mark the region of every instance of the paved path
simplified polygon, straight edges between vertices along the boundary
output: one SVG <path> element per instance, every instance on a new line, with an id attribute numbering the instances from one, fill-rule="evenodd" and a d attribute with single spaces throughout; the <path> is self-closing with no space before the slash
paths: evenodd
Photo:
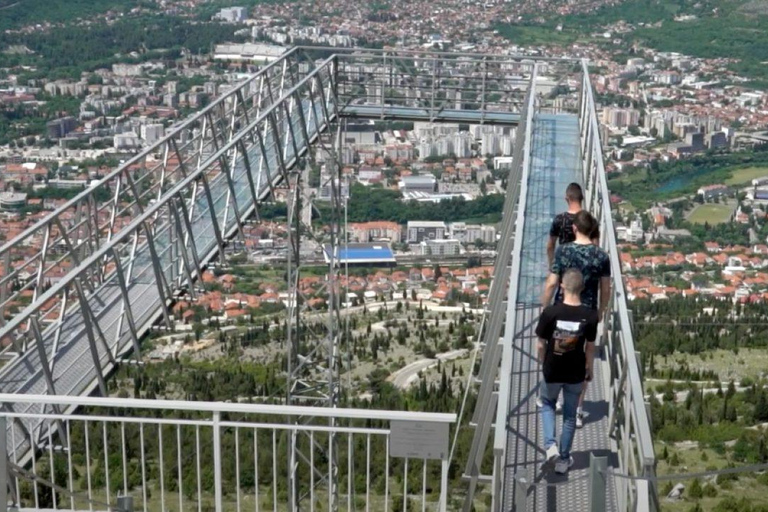
<path id="1" fill-rule="evenodd" d="M 438 361 L 443 362 L 459 358 L 469 353 L 467 349 L 459 349 L 439 354 L 433 359 L 427 358 L 419 360 L 409 364 L 392 374 L 387 380 L 393 383 L 397 388 L 402 389 L 410 387 L 417 379 L 420 372 L 437 365 Z"/>

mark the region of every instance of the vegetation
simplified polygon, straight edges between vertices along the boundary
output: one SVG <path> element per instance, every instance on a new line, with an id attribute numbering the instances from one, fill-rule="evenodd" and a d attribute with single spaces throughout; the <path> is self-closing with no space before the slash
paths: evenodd
<path id="1" fill-rule="evenodd" d="M 752 180 L 765 177 L 768 177 L 768 167 L 762 166 L 756 166 L 754 167 L 750 167 L 740 168 L 734 171 L 731 177 L 726 180 L 724 184 L 731 185 L 744 185 L 751 184 Z"/>
<path id="2" fill-rule="evenodd" d="M 762 145 L 753 152 L 726 154 L 704 154 L 681 160 L 666 162 L 653 161 L 649 167 L 629 169 L 619 175 L 610 178 L 608 183 L 609 189 L 632 203 L 635 207 L 644 208 L 657 201 L 694 193 L 700 186 L 725 181 L 734 177 L 739 170 L 757 167 L 768 164 L 768 147 Z"/>
<path id="3" fill-rule="evenodd" d="M 157 15 L 150 17 L 125 18 L 110 24 L 93 24 L 85 26 L 65 26 L 52 31 L 23 34 L 0 34 L 0 47 L 15 44 L 23 44 L 36 53 L 32 56 L 20 55 L 0 55 L 0 65 L 4 67 L 21 64 L 35 65 L 37 71 L 26 78 L 45 77 L 49 79 L 66 78 L 79 79 L 82 72 L 110 66 L 117 62 L 135 62 L 162 57 L 172 60 L 180 55 L 180 49 L 185 48 L 196 54 L 209 52 L 213 44 L 236 39 L 234 35 L 235 27 L 231 25 L 210 23 L 194 23 L 174 17 Z"/>
<path id="4" fill-rule="evenodd" d="M 734 209 L 733 207 L 721 204 L 703 204 L 696 207 L 691 213 L 688 218 L 688 222 L 699 224 L 718 224 L 727 222 L 731 219 Z"/>
<path id="5" fill-rule="evenodd" d="M 768 34 L 764 29 L 768 19 L 764 16 L 748 16 L 741 11 L 739 2 L 718 3 L 718 14 L 705 15 L 694 20 L 682 22 L 665 21 L 658 27 L 643 28 L 636 31 L 634 37 L 661 51 L 673 51 L 704 58 L 720 58 L 739 59 L 729 67 L 740 74 L 762 80 L 768 79 L 768 73 L 763 62 L 768 59 Z"/>
<path id="6" fill-rule="evenodd" d="M 199 485 L 206 503 L 214 491 L 212 430 L 206 423 L 202 427 L 147 424 L 142 431 L 137 423 L 126 423 L 123 431 L 119 423 L 73 422 L 70 434 L 74 470 L 72 476 L 76 490 L 95 489 L 97 495 L 107 488 L 114 490 L 126 488 L 141 501 L 142 474 L 146 471 L 149 497 L 160 495 L 161 481 L 166 494 L 196 502 Z M 391 357 L 406 344 L 433 358 L 435 351 L 469 346 L 469 338 L 475 334 L 477 320 L 471 312 L 446 317 L 446 313 L 432 313 L 421 307 L 400 303 L 392 311 L 362 312 L 351 317 L 349 347 L 356 362 L 373 368 L 355 391 L 345 385 L 340 407 L 444 412 L 457 410 L 464 395 L 465 366 L 460 361 L 439 363 L 433 372 L 421 374 L 416 385 L 401 391 L 386 379 L 398 364 Z M 124 365 L 110 384 L 111 394 L 149 398 L 184 398 L 190 400 L 253 402 L 281 401 L 285 393 L 284 324 L 278 315 L 235 331 L 220 334 L 210 359 L 184 357 L 140 366 Z M 242 496 L 253 496 L 256 489 L 270 507 L 274 482 L 279 504 L 287 501 L 288 448 L 291 432 L 264 428 L 235 428 L 228 426 L 221 429 L 223 499 L 228 507 L 235 501 L 238 487 Z M 371 499 L 374 504 L 383 500 L 385 481 L 386 437 L 373 435 L 368 453 L 366 435 L 355 435 L 350 444 L 343 433 L 338 440 L 340 494 L 354 493 L 358 498 L 366 494 L 366 471 L 370 471 Z M 37 461 L 37 474 L 49 475 L 52 456 L 55 482 L 65 482 L 69 479 L 66 453 L 41 454 Z M 391 489 L 403 489 L 404 459 L 389 459 L 390 501 L 396 511 L 403 500 Z M 458 485 L 461 473 L 458 462 L 467 456 L 471 435 L 469 428 L 460 433 L 456 455 L 448 473 L 453 485 Z M 427 499 L 433 502 L 440 484 L 440 463 L 427 465 Z M 263 415 L 225 414 L 220 419 L 225 422 L 273 423 L 276 418 Z M 422 489 L 422 462 L 410 460 L 407 477 L 409 489 Z M 243 353 L 255 346 L 271 347 L 273 356 L 256 363 Z M 131 410 L 132 414 L 147 418 L 179 418 L 179 412 Z M 368 419 L 344 422 L 341 426 L 364 428 L 387 428 L 385 423 Z M 300 331 L 306 342 L 321 325 L 312 325 L 311 315 L 305 315 Z M 210 413 L 182 412 L 183 420 L 210 420 Z M 53 494 L 42 485 L 40 506 L 52 506 Z M 320 430 L 313 433 L 316 446 L 328 446 L 328 436 Z M 327 460 L 320 449 L 315 449 L 315 461 L 322 474 Z M 309 436 L 299 436 L 298 441 L 304 454 L 311 452 Z M 31 503 L 33 488 L 25 483 L 21 488 L 22 499 Z M 353 462 L 354 472 L 350 489 L 346 472 L 348 456 Z M 110 415 L 109 411 L 90 409 L 85 414 Z M 385 329 L 371 329 L 371 322 L 384 323 Z M 365 400 L 357 397 L 361 390 L 369 392 Z M 470 395 L 467 407 L 474 407 L 474 395 Z M 302 480 L 300 486 L 306 491 L 309 482 Z M 254 455 L 254 443 L 258 442 L 258 455 Z M 86 451 L 86 427 L 90 441 Z"/>
<path id="7" fill-rule="evenodd" d="M 10 29 L 15 29 L 34 24 L 70 22 L 79 18 L 91 17 L 107 11 L 126 12 L 132 8 L 141 7 L 145 8 L 153 6 L 153 2 L 146 0 L 69 0 L 61 2 L 53 2 L 46 0 L 0 0 L 0 32 Z"/>
<path id="8" fill-rule="evenodd" d="M 551 23 L 545 24 L 499 24 L 494 28 L 499 31 L 500 35 L 508 39 L 514 44 L 524 46 L 542 46 L 554 44 L 570 45 L 585 37 L 585 36 L 577 31 L 569 30 L 557 30 L 555 24 Z"/>
<path id="9" fill-rule="evenodd" d="M 671 297 L 666 300 L 654 302 L 647 300 L 636 300 L 632 303 L 636 328 L 636 341 L 638 348 L 647 354 L 670 355 L 676 352 L 691 354 L 698 354 L 703 351 L 721 348 L 729 350 L 736 350 L 740 348 L 768 348 L 768 316 L 763 305 L 757 304 L 738 304 L 734 306 L 730 301 L 719 301 L 713 298 L 701 297 L 696 299 L 677 297 Z M 701 313 L 706 308 L 710 308 L 711 314 Z"/>
<path id="10" fill-rule="evenodd" d="M 485 195 L 471 201 L 460 199 L 444 200 L 438 203 L 426 203 L 414 201 L 403 202 L 401 193 L 397 191 L 355 184 L 351 186 L 348 210 L 349 222 L 362 222 L 378 220 L 394 221 L 403 224 L 410 220 L 428 220 L 439 219 L 447 222 L 462 221 L 468 220 L 487 223 L 500 222 L 503 208 L 504 196 L 500 194 Z"/>
<path id="11" fill-rule="evenodd" d="M 544 45 L 553 44 L 568 45 L 591 34 L 602 31 L 606 26 L 623 21 L 635 26 L 636 30 L 617 36 L 624 38 L 628 48 L 634 43 L 641 43 L 661 51 L 672 51 L 703 58 L 723 58 L 736 59 L 728 66 L 735 72 L 754 79 L 753 87 L 765 87 L 768 83 L 768 70 L 762 62 L 768 60 L 768 34 L 764 29 L 768 15 L 768 11 L 760 0 L 749 1 L 719 2 L 712 0 L 695 1 L 685 0 L 626 0 L 622 2 L 607 4 L 592 12 L 564 16 L 558 15 L 545 16 L 547 21 L 541 22 L 539 12 L 518 24 L 497 26 L 500 33 L 517 44 Z M 684 15 L 695 17 L 682 21 L 675 21 L 675 17 Z M 562 27 L 561 31 L 553 30 L 558 24 Z"/>

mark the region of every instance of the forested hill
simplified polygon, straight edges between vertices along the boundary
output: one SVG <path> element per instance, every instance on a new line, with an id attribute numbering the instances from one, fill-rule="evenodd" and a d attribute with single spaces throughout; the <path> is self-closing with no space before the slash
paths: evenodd
<path id="1" fill-rule="evenodd" d="M 33 24 L 69 22 L 79 18 L 90 18 L 98 14 L 112 10 L 120 12 L 124 12 L 136 7 L 147 7 L 155 4 L 147 0 L 0 0 L 0 31 L 11 29 L 16 29 Z"/>

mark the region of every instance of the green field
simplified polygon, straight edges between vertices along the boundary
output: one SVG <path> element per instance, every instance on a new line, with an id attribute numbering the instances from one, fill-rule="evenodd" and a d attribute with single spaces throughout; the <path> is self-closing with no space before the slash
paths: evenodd
<path id="1" fill-rule="evenodd" d="M 748 167 L 734 170 L 731 177 L 724 182 L 728 185 L 740 185 L 751 184 L 752 180 L 757 178 L 768 177 L 768 167 L 758 167 Z"/>
<path id="2" fill-rule="evenodd" d="M 695 355 L 677 353 L 663 360 L 659 359 L 656 368 L 663 369 L 680 366 L 684 361 L 691 367 L 704 371 L 713 371 L 717 373 L 722 381 L 734 380 L 739 383 L 744 376 L 753 379 L 758 379 L 768 366 L 768 352 L 763 348 L 740 348 L 737 355 L 733 351 L 720 349 L 711 351 L 706 351 L 699 355 Z"/>
<path id="3" fill-rule="evenodd" d="M 695 208 L 688 217 L 687 220 L 692 223 L 702 224 L 706 223 L 713 224 L 718 224 L 728 222 L 733 212 L 733 207 L 721 204 L 703 204 Z"/>

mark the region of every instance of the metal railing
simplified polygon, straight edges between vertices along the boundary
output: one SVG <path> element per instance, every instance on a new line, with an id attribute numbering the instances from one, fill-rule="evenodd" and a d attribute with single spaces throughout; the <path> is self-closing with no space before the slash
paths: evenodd
<path id="1" fill-rule="evenodd" d="M 301 477 L 300 490 L 308 496 L 309 510 L 328 510 L 327 482 L 337 478 L 340 486 L 339 510 L 447 510 L 448 489 L 448 452 L 419 457 L 415 446 L 402 446 L 402 431 L 425 435 L 444 433 L 444 445 L 448 446 L 448 428 L 456 421 L 456 415 L 397 411 L 180 401 L 13 395 L 1 394 L 0 402 L 12 405 L 33 404 L 54 408 L 82 407 L 86 411 L 76 414 L 0 412 L 0 430 L 9 432 L 0 441 L 7 452 L 0 454 L 0 502 L 30 508 L 122 510 L 117 497 L 132 496 L 135 510 L 285 510 L 290 469 L 286 460 L 288 437 L 296 431 L 315 470 Z M 21 435 L 33 436 L 38 447 L 26 467 L 13 448 Z M 322 459 L 331 434 L 335 435 L 339 450 L 335 476 L 328 474 L 329 462 Z M 316 417 L 317 423 L 296 425 L 296 417 Z M 327 418 L 335 418 L 336 427 L 328 427 Z M 17 426 L 22 422 L 30 427 L 25 433 Z"/>
<path id="2" fill-rule="evenodd" d="M 640 369 L 622 275 L 620 255 L 616 242 L 614 225 L 610 205 L 610 194 L 605 173 L 602 148 L 595 104 L 586 61 L 582 65 L 582 80 L 580 110 L 579 114 L 585 189 L 585 206 L 600 222 L 600 244 L 610 257 L 612 284 L 612 297 L 601 337 L 610 373 L 608 377 L 609 393 L 609 432 L 615 444 L 621 473 L 631 476 L 654 477 L 656 464 L 650 425 L 650 413 L 645 402 Z M 615 482 L 619 510 L 659 510 L 654 480 L 636 480 L 629 478 L 616 478 Z"/>
<path id="3" fill-rule="evenodd" d="M 104 224 L 93 195 L 82 194 L 68 207 L 57 211 L 4 247 L 5 255 L 29 252 L 26 242 L 42 231 L 47 236 L 35 257 L 38 262 L 38 277 L 29 281 L 36 290 L 30 304 L 15 313 L 0 329 L 0 339 L 13 338 L 16 352 L 0 371 L 0 384 L 5 392 L 58 395 L 82 395 L 98 388 L 103 396 L 107 395 L 106 376 L 123 354 L 132 349 L 138 358 L 140 337 L 159 318 L 172 328 L 168 307 L 179 289 L 186 289 L 193 299 L 196 295 L 191 283 L 215 254 L 223 254 L 227 238 L 242 231 L 243 219 L 258 209 L 258 204 L 280 181 L 338 114 L 332 79 L 335 63 L 330 57 L 294 83 L 288 81 L 288 70 L 299 68 L 284 61 L 278 76 L 283 87 L 279 99 L 269 103 L 260 100 L 259 86 L 247 99 L 240 99 L 242 92 L 227 96 L 233 105 L 226 120 L 205 109 L 195 120 L 202 126 L 197 148 L 189 154 L 180 149 L 173 133 L 154 148 L 164 150 L 166 164 L 157 175 L 123 166 L 94 188 L 114 186 L 112 206 L 114 219 L 130 211 L 125 224 L 113 230 Z M 84 204 L 91 205 L 75 228 L 60 227 L 56 235 L 51 227 L 62 226 L 72 209 Z M 67 272 L 50 284 L 46 272 L 68 258 Z M 262 73 L 263 80 L 248 80 L 250 85 L 261 83 L 266 98 L 272 66 Z M 47 249 L 62 242 L 69 249 L 60 259 Z M 24 403 L 22 413 L 42 412 L 36 403 Z M 87 225 L 86 235 L 76 231 Z M 26 446 L 13 447 L 21 453 Z M 105 235 L 93 235 L 91 228 Z"/>
<path id="4" fill-rule="evenodd" d="M 493 439 L 493 463 L 492 484 L 494 501 L 492 510 L 502 510 L 502 499 L 504 492 L 506 466 L 508 430 L 498 426 L 507 424 L 509 412 L 508 408 L 512 385 L 512 369 L 513 347 L 519 326 L 515 325 L 518 302 L 518 289 L 522 249 L 524 240 L 523 234 L 526 216 L 526 204 L 528 196 L 528 182 L 530 174 L 532 153 L 531 146 L 533 125 L 536 112 L 536 94 L 535 90 L 536 68 L 532 76 L 532 88 L 526 109 L 525 136 L 522 152 L 522 164 L 521 182 L 515 226 L 515 237 L 506 305 L 504 330 L 499 381 L 498 405 L 495 420 L 496 427 Z"/>
<path id="5" fill-rule="evenodd" d="M 572 66 L 575 61 L 566 59 L 551 59 L 518 55 L 500 55 L 407 50 L 341 49 L 322 49 L 302 46 L 302 51 L 312 54 L 332 53 L 338 60 L 337 84 L 340 108 L 345 116 L 383 119 L 422 120 L 428 122 L 461 122 L 499 124 L 518 124 L 528 89 L 530 75 L 535 63 L 542 73 L 553 72 L 564 66 Z"/>
<path id="6" fill-rule="evenodd" d="M 161 200 L 172 185 L 182 180 L 190 173 L 203 168 L 210 155 L 234 137 L 240 129 L 259 117 L 264 110 L 284 100 L 283 93 L 295 86 L 306 76 L 306 66 L 298 60 L 299 53 L 294 49 L 253 76 L 241 83 L 177 126 L 171 133 L 103 177 L 93 186 L 89 187 L 0 247 L 0 328 L 5 324 L 5 313 L 16 314 L 20 305 L 28 302 L 27 295 L 31 292 L 31 301 L 34 305 L 47 288 L 61 278 L 62 274 L 75 268 L 102 246 L 109 243 L 131 220 L 153 203 Z M 41 324 L 50 323 L 70 305 L 64 299 L 44 301 L 38 304 L 36 316 Z M 26 318 L 21 333 L 2 328 L 0 339 L 9 341 L 12 350 L 23 352 L 30 346 L 23 334 L 31 333 L 35 326 Z M 104 257 L 87 275 L 83 286 L 90 288 L 104 280 L 114 270 L 115 260 Z M 200 186 L 200 194 L 223 169 L 218 165 L 209 167 Z"/>

